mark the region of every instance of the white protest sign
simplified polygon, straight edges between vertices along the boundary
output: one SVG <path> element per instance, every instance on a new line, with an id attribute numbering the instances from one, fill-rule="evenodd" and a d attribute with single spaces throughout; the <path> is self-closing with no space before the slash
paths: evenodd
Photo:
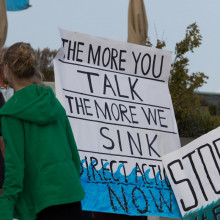
<path id="1" fill-rule="evenodd" d="M 161 156 L 179 148 L 180 143 L 171 100 L 168 88 L 168 82 L 171 60 L 171 53 L 167 51 L 114 41 L 68 31 L 60 30 L 63 48 L 59 52 L 54 62 L 56 91 L 57 97 L 65 108 L 71 124 L 80 155 L 82 167 L 81 174 L 81 181 L 86 192 L 86 196 L 83 202 L 83 210 L 118 213 L 132 215 L 155 215 L 176 217 L 180 215 L 174 196 L 165 176 L 162 165 Z"/>
<path id="2" fill-rule="evenodd" d="M 188 214 L 192 214 L 192 212 L 199 215 L 208 205 L 212 204 L 214 209 L 213 202 L 217 202 L 220 198 L 220 126 L 218 128 L 208 133 L 197 139 L 180 149 L 174 152 L 168 154 L 162 157 L 165 168 L 170 182 L 178 203 L 182 216 L 186 217 Z M 203 213 L 203 219 L 210 219 L 205 217 Z"/>

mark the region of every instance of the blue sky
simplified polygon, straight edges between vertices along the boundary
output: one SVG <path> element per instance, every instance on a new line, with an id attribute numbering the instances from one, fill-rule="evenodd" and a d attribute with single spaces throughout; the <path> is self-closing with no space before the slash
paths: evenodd
<path id="1" fill-rule="evenodd" d="M 127 22 L 128 6 L 129 0 L 49 0 L 29 0 L 32 7 L 27 10 L 16 12 L 8 12 L 8 22 L 9 24 L 6 45 L 7 46 L 19 41 L 29 42 L 35 49 L 48 47 L 51 49 L 57 49 L 61 46 L 58 29 L 59 27 L 65 29 L 125 42 L 127 41 Z M 190 24 L 197 22 L 201 32 L 203 39 L 201 47 L 195 50 L 195 54 L 188 54 L 190 61 L 189 72 L 204 72 L 209 78 L 204 86 L 198 90 L 208 92 L 216 92 L 220 93 L 220 88 L 219 84 L 220 80 L 220 29 L 219 25 L 220 19 L 220 0 L 186 0 L 182 1 L 176 0 L 144 0 L 145 4 L 149 26 L 149 36 L 154 45 L 157 38 L 165 40 L 167 44 L 166 50 L 174 52 L 175 44 L 184 38 L 186 27 Z"/>

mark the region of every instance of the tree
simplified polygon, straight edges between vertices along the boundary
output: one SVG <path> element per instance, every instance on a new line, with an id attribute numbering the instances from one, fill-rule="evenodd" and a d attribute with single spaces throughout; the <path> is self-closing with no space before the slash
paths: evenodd
<path id="1" fill-rule="evenodd" d="M 199 28 L 195 22 L 187 27 L 184 39 L 176 44 L 175 48 L 174 59 L 171 65 L 171 75 L 169 81 L 169 87 L 172 99 L 174 109 L 179 132 L 181 136 L 192 136 L 194 137 L 199 136 L 215 128 L 220 125 L 219 118 L 213 118 L 209 112 L 204 112 L 201 107 L 200 103 L 201 99 L 195 91 L 199 88 L 205 83 L 208 78 L 203 72 L 198 72 L 189 74 L 189 60 L 187 57 L 188 52 L 194 53 L 194 50 L 200 46 L 202 41 L 202 37 L 200 33 Z M 156 47 L 161 49 L 167 46 L 165 42 L 158 39 Z M 152 46 L 152 45 L 149 39 L 147 39 L 147 46 Z"/>
<path id="2" fill-rule="evenodd" d="M 52 62 L 57 53 L 57 50 L 51 50 L 48 48 L 46 48 L 42 50 L 39 49 L 35 51 L 36 53 L 37 59 L 38 57 L 40 71 L 44 74 L 45 80 L 46 81 L 54 81 L 54 75 L 53 64 Z"/>
<path id="3" fill-rule="evenodd" d="M 179 131 L 181 135 L 197 135 L 190 131 L 190 134 L 186 131 L 192 130 L 193 119 L 196 119 L 200 113 L 200 100 L 199 96 L 195 94 L 195 91 L 205 83 L 208 78 L 203 72 L 198 72 L 189 74 L 189 70 L 188 68 L 189 64 L 189 60 L 186 55 L 189 51 L 190 52 L 194 53 L 194 49 L 199 47 L 201 45 L 202 37 L 200 33 L 199 28 L 195 22 L 187 27 L 184 39 L 178 43 L 176 43 L 175 52 L 175 57 L 173 62 L 171 66 L 171 75 L 169 83 L 169 86 L 174 108 Z"/>

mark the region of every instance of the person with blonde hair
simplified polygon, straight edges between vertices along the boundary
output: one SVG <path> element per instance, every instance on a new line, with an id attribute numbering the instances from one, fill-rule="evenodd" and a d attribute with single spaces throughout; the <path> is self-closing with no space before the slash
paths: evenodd
<path id="1" fill-rule="evenodd" d="M 9 47 L 3 56 L 4 73 L 9 85 L 14 89 L 15 93 L 3 107 L 0 111 L 1 129 L 5 145 L 5 175 L 3 187 L 3 193 L 0 197 L 0 220 L 7 220 L 15 218 L 22 220 L 65 220 L 82 219 L 81 201 L 84 197 L 84 191 L 80 182 L 80 160 L 77 148 L 68 118 L 64 109 L 55 96 L 51 88 L 43 85 L 42 80 L 42 76 L 37 67 L 37 63 L 35 53 L 30 44 L 19 42 Z"/>

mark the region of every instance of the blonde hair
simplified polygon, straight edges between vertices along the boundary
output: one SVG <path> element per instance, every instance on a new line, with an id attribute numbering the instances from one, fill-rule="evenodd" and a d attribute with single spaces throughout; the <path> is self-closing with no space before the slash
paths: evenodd
<path id="1" fill-rule="evenodd" d="M 38 66 L 37 57 L 36 57 L 34 49 L 32 48 L 30 44 L 22 42 L 18 42 L 9 47 L 5 52 L 3 58 L 3 64 L 7 64 L 10 71 L 19 79 L 29 78 L 33 78 L 33 84 L 43 84 L 42 82 L 43 78 L 43 74 L 39 71 Z"/>

